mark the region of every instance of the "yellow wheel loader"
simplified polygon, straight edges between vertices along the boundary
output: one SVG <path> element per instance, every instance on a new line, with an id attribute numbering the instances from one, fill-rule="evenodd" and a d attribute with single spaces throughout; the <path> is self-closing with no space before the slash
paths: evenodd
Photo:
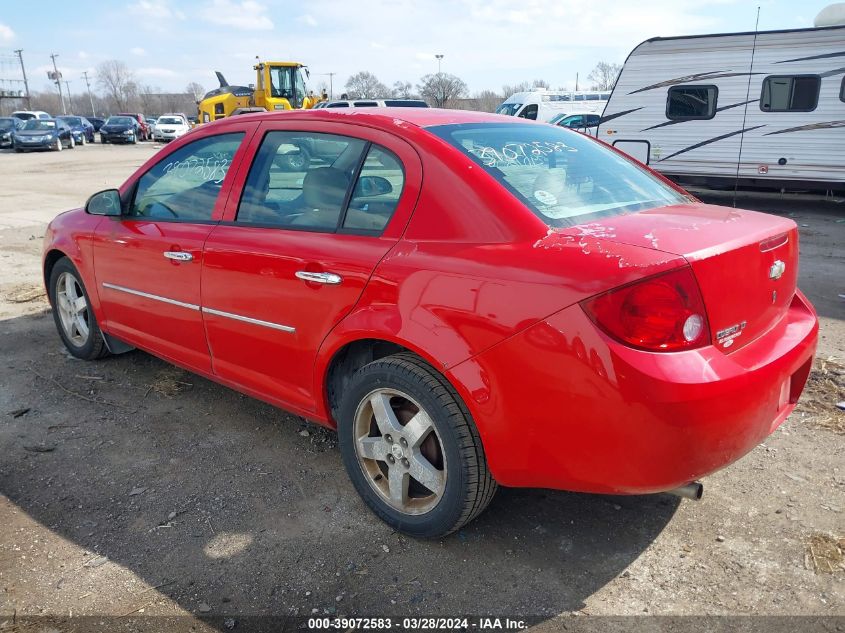
<path id="1" fill-rule="evenodd" d="M 319 100 L 307 94 L 303 74 L 308 75 L 308 68 L 297 62 L 258 62 L 254 67 L 256 74 L 256 84 L 248 86 L 235 86 L 228 84 L 221 72 L 216 72 L 220 87 L 208 92 L 198 104 L 198 123 L 204 123 L 230 116 L 237 110 L 261 108 L 268 111 L 312 108 Z"/>

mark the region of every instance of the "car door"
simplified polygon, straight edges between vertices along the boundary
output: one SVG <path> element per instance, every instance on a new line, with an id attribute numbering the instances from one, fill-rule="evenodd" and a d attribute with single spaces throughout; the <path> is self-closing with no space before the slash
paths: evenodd
<path id="1" fill-rule="evenodd" d="M 98 225 L 93 242 L 94 265 L 105 328 L 115 336 L 194 370 L 210 373 L 211 365 L 200 309 L 200 285 L 203 245 L 210 231 L 220 219 L 233 171 L 229 168 L 241 158 L 244 136 L 255 129 L 253 125 L 211 136 L 204 136 L 167 154 L 141 175 L 130 190 L 124 215 L 105 219 Z"/>
<path id="2" fill-rule="evenodd" d="M 225 216 L 206 241 L 202 281 L 202 303 L 214 371 L 220 377 L 292 410 L 314 411 L 313 370 L 317 350 L 328 332 L 354 307 L 376 265 L 398 240 L 416 202 L 421 180 L 420 160 L 410 145 L 390 134 L 356 125 L 321 122 L 309 126 L 299 121 L 264 123 L 254 141 L 256 149 L 250 168 L 242 167 L 235 185 L 243 195 L 231 194 Z M 290 153 L 306 152 L 310 160 L 290 160 Z"/>

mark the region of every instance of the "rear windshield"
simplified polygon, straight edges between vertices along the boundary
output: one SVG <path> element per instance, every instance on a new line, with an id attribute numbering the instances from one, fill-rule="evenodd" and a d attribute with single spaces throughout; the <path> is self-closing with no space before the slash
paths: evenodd
<path id="1" fill-rule="evenodd" d="M 157 121 L 158 124 L 162 124 L 179 125 L 183 124 L 183 122 L 180 118 L 176 117 L 160 117 Z"/>
<path id="2" fill-rule="evenodd" d="M 622 215 L 653 208 L 690 202 L 687 197 L 662 182 L 646 170 L 599 143 L 581 134 L 559 127 L 528 124 L 505 124 L 473 124 L 434 126 L 427 129 L 452 145 L 475 161 L 509 190 L 550 227 L 565 227 L 601 218 Z"/>
<path id="3" fill-rule="evenodd" d="M 51 130 L 56 128 L 56 122 L 52 120 L 34 119 L 29 119 L 26 123 L 23 128 L 25 130 Z"/>
<path id="4" fill-rule="evenodd" d="M 63 121 L 69 125 L 74 126 L 82 126 L 82 121 L 80 117 L 57 117 L 59 120 Z"/>
<path id="5" fill-rule="evenodd" d="M 115 116 L 109 118 L 106 122 L 107 125 L 130 125 L 136 122 L 134 119 L 127 116 Z"/>

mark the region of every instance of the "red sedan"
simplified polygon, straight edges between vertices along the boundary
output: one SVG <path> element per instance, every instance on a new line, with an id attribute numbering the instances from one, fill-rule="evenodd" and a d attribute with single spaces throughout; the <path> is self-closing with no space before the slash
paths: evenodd
<path id="1" fill-rule="evenodd" d="M 456 530 L 484 510 L 499 484 L 618 494 L 638 494 L 674 490 L 737 460 L 778 427 L 793 410 L 810 370 L 819 327 L 813 308 L 796 287 L 799 242 L 792 220 L 706 204 L 606 145 L 564 128 L 493 115 L 432 109 L 382 109 L 344 112 L 328 110 L 244 115 L 199 127 L 156 154 L 119 189 L 94 194 L 85 207 L 59 215 L 49 226 L 44 249 L 44 276 L 60 336 L 72 355 L 90 360 L 136 348 L 337 430 L 344 464 L 356 489 L 378 517 L 408 534 L 432 537 Z"/>

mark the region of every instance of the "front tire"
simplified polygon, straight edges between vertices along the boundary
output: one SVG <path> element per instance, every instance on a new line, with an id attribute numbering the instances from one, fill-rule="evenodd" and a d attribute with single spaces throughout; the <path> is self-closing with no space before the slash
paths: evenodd
<path id="1" fill-rule="evenodd" d="M 437 538 L 459 529 L 484 511 L 498 488 L 488 468 L 479 435 L 467 408 L 445 378 L 414 354 L 402 353 L 371 362 L 353 374 L 343 396 L 339 418 L 339 442 L 345 467 L 354 487 L 374 513 L 393 528 L 415 537 Z"/>
<path id="2" fill-rule="evenodd" d="M 69 140 L 69 149 L 73 149 L 76 147 L 76 143 L 74 138 L 72 135 Z"/>
<path id="3" fill-rule="evenodd" d="M 62 151 L 63 149 L 63 145 L 61 140 L 58 136 L 54 147 L 55 151 Z"/>
<path id="4" fill-rule="evenodd" d="M 89 297 L 78 272 L 67 256 L 57 261 L 51 272 L 49 283 L 49 295 L 56 327 L 65 346 L 74 357 L 86 360 L 94 360 L 108 355 L 108 350 L 92 309 Z"/>

